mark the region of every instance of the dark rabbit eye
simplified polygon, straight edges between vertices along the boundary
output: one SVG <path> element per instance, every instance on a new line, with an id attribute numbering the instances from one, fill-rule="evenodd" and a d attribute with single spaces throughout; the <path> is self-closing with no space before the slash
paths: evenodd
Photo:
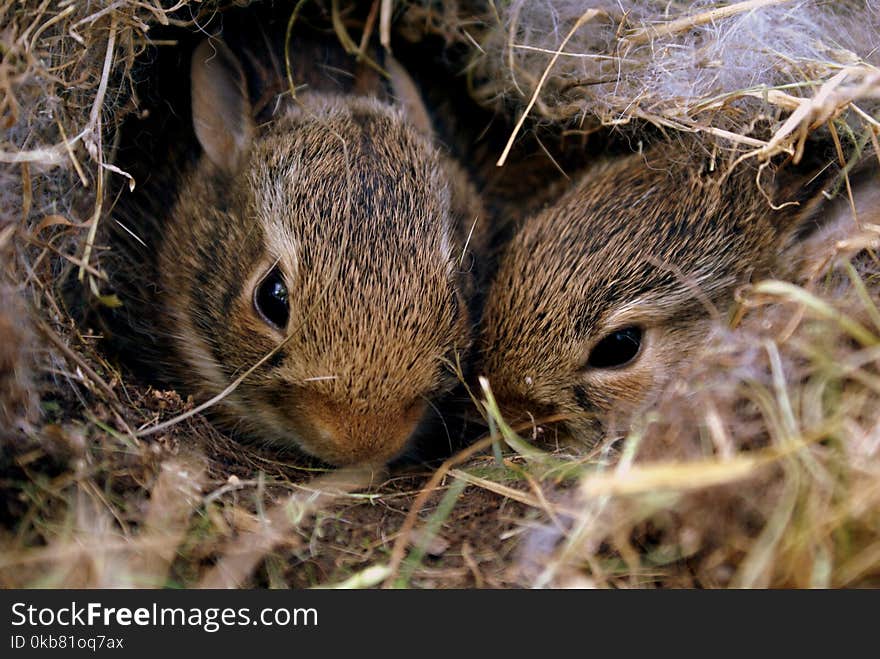
<path id="1" fill-rule="evenodd" d="M 289 308 L 288 290 L 285 285 L 281 271 L 275 266 L 256 287 L 254 298 L 254 306 L 263 319 L 278 329 L 284 329 L 287 325 L 290 313 Z"/>
<path id="2" fill-rule="evenodd" d="M 607 369 L 625 366 L 629 363 L 639 354 L 642 341 L 642 329 L 633 325 L 616 331 L 606 336 L 595 345 L 589 356 L 587 364 L 591 367 L 601 369 Z"/>

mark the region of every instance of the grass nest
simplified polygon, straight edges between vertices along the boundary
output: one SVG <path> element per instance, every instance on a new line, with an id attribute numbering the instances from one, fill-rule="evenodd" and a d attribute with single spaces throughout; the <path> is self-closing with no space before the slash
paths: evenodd
<path id="1" fill-rule="evenodd" d="M 110 307 L 121 302 L 106 291 L 100 227 L 131 179 L 117 159 L 123 121 L 144 112 L 138 91 L 157 49 L 176 47 L 167 30 L 195 31 L 250 3 L 121 0 L 99 3 L 0 0 L 0 263 L 0 585 L 60 587 L 337 586 L 487 587 L 532 586 L 670 587 L 880 586 L 880 227 L 862 223 L 811 256 L 801 281 L 762 281 L 740 291 L 734 322 L 720 325 L 693 368 L 624 439 L 589 448 L 570 445 L 550 427 L 510 428 L 499 414 L 488 382 L 472 393 L 492 432 L 440 464 L 380 472 L 359 469 L 327 470 L 302 459 L 235 442 L 216 429 L 178 392 L 149 387 L 113 358 L 69 301 L 83 297 Z M 816 137 L 831 142 L 842 166 L 879 150 L 878 11 L 868 2 L 753 0 L 745 2 L 439 2 L 404 3 L 376 0 L 358 14 L 345 2 L 313 3 L 352 54 L 371 42 L 443 45 L 442 60 L 465 80 L 473 100 L 502 117 L 503 137 L 486 161 L 489 168 L 525 135 L 625 131 L 628 139 L 654 130 L 695 132 L 745 158 L 796 157 Z"/>

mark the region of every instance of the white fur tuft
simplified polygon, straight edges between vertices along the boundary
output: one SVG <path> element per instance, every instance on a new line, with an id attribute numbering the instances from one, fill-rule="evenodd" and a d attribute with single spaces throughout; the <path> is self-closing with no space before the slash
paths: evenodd
<path id="1" fill-rule="evenodd" d="M 763 97 L 760 88 L 777 88 L 796 98 L 814 97 L 818 87 L 845 67 L 855 65 L 866 76 L 880 67 L 880 4 L 869 0 L 750 0 L 746 2 L 707 1 L 683 3 L 636 0 L 517 0 L 498 10 L 497 18 L 489 19 L 475 63 L 476 89 L 485 102 L 520 110 L 529 102 L 552 58 L 581 17 L 590 10 L 601 10 L 574 31 L 541 88 L 531 114 L 545 119 L 590 124 L 624 123 L 637 117 L 674 127 L 709 127 L 745 134 L 753 132 L 755 119 L 762 116 L 772 122 L 784 119 L 793 109 Z M 880 83 L 860 97 L 860 109 L 875 113 L 880 103 Z M 757 90 L 755 95 L 741 93 L 746 90 Z M 709 102 L 724 101 L 708 109 Z"/>

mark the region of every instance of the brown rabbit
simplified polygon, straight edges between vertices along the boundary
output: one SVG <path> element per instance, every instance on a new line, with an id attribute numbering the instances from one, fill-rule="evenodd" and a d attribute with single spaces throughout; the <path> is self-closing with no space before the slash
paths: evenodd
<path id="1" fill-rule="evenodd" d="M 723 315 L 733 301 L 735 287 L 755 277 L 792 274 L 798 259 L 779 258 L 785 247 L 803 240 L 819 224 L 837 216 L 841 224 L 853 222 L 848 203 L 840 199 L 830 208 L 820 203 L 817 179 L 808 188 L 800 184 L 811 177 L 783 183 L 784 175 L 762 174 L 762 186 L 780 208 L 775 211 L 755 183 L 756 170 L 742 164 L 729 176 L 699 170 L 684 148 L 669 145 L 600 165 L 591 170 L 555 204 L 525 221 L 507 248 L 487 297 L 482 336 L 482 372 L 486 375 L 503 409 L 518 419 L 562 417 L 574 437 L 592 443 L 605 434 L 624 433 L 634 412 L 651 401 L 697 351 L 708 334 L 713 316 Z M 876 198 L 876 174 L 856 189 L 864 213 L 880 214 L 880 204 Z"/>
<path id="2" fill-rule="evenodd" d="M 200 401 L 214 397 L 251 368 L 241 384 L 213 408 L 220 420 L 245 436 L 281 446 L 294 446 L 331 464 L 387 461 L 402 453 L 434 400 L 456 384 L 451 367 L 472 342 L 469 306 L 475 287 L 472 270 L 479 253 L 484 214 L 475 193 L 459 167 L 433 143 L 427 113 L 413 83 L 397 62 L 386 58 L 394 100 L 383 98 L 379 80 L 363 95 L 325 91 L 312 81 L 320 76 L 310 71 L 309 88 L 262 126 L 256 124 L 241 63 L 223 41 L 205 40 L 192 56 L 192 119 L 203 154 L 181 185 L 178 199 L 162 224 L 157 263 L 159 282 L 150 334 L 169 337 L 171 356 L 155 364 Z"/>

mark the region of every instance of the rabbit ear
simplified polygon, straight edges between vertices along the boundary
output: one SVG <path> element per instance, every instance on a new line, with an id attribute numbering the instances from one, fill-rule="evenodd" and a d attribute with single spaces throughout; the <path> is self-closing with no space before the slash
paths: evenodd
<path id="1" fill-rule="evenodd" d="M 872 165 L 861 169 L 856 168 L 848 174 L 848 186 L 841 182 L 836 196 L 833 200 L 827 201 L 817 208 L 822 215 L 823 224 L 843 226 L 847 229 L 853 229 L 867 225 L 880 225 L 880 169 Z"/>
<path id="2" fill-rule="evenodd" d="M 218 39 L 206 39 L 195 50 L 191 63 L 192 99 L 192 111 L 193 123 L 198 140 L 210 161 L 226 173 L 233 174 L 238 172 L 251 145 L 255 131 L 245 78 L 241 65 L 226 45 Z"/>
<path id="3" fill-rule="evenodd" d="M 385 67 L 390 75 L 391 83 L 394 95 L 402 107 L 411 124 L 425 136 L 432 137 L 434 132 L 431 120 L 418 88 L 405 69 L 388 53 L 385 58 Z"/>
<path id="4" fill-rule="evenodd" d="M 813 279 L 838 253 L 854 253 L 865 247 L 876 249 L 880 244 L 880 237 L 873 228 L 880 223 L 880 171 L 872 167 L 867 170 L 850 174 L 851 199 L 846 187 L 842 186 L 835 198 L 830 200 L 821 195 L 817 195 L 817 200 L 801 218 L 796 235 L 792 237 L 783 252 L 784 259 L 794 271 L 795 278 L 800 281 Z"/>

